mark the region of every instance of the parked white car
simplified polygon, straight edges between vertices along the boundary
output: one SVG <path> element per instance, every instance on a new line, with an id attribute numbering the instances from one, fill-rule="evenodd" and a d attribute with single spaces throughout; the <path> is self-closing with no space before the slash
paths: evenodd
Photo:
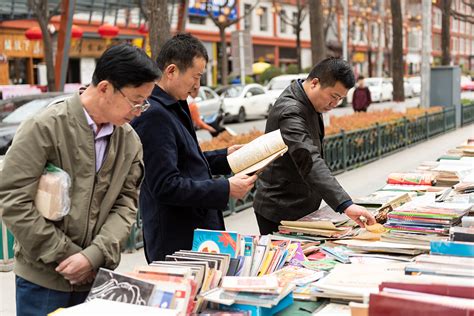
<path id="1" fill-rule="evenodd" d="M 364 79 L 365 84 L 369 89 L 371 93 L 371 98 L 373 102 L 377 102 L 388 101 L 392 100 L 393 96 L 393 87 L 392 83 L 390 79 L 378 77 L 372 77 Z"/>
<path id="2" fill-rule="evenodd" d="M 272 104 L 272 99 L 266 92 L 263 86 L 259 84 L 249 84 L 244 86 L 240 85 L 233 85 L 224 89 L 221 95 L 223 98 L 223 108 L 225 115 L 225 121 L 232 121 L 245 122 L 246 119 L 250 117 L 264 117 L 268 115 L 268 112 Z"/>
<path id="3" fill-rule="evenodd" d="M 196 104 L 199 110 L 200 115 L 204 121 L 208 121 L 208 119 L 214 118 L 222 109 L 222 98 L 214 91 L 208 87 L 204 86 L 201 86 L 198 93 L 197 97 L 195 99 Z"/>
<path id="4" fill-rule="evenodd" d="M 271 103 L 273 105 L 276 100 L 287 87 L 294 81 L 300 79 L 306 79 L 308 76 L 308 74 L 304 73 L 300 74 L 298 74 L 282 75 L 272 78 L 266 87 L 267 93 L 273 99 Z"/>
<path id="5" fill-rule="evenodd" d="M 364 79 L 364 85 L 369 88 L 371 95 L 372 102 L 381 102 L 386 100 L 390 101 L 393 97 L 393 87 L 391 79 L 378 77 L 370 77 Z M 347 103 L 352 103 L 355 86 L 348 91 L 346 99 L 347 99 Z"/>
<path id="6" fill-rule="evenodd" d="M 414 97 L 414 93 L 413 88 L 409 81 L 406 79 L 404 79 L 404 94 L 405 98 L 410 98 Z"/>
<path id="7" fill-rule="evenodd" d="M 411 86 L 413 91 L 413 95 L 415 96 L 419 96 L 421 93 L 421 77 L 417 76 L 415 77 L 410 77 L 407 79 Z"/>

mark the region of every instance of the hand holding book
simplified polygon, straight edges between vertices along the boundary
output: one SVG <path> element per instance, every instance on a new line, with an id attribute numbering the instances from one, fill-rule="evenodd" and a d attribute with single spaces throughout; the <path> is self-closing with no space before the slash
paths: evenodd
<path id="1" fill-rule="evenodd" d="M 261 136 L 237 150 L 233 151 L 229 147 L 229 154 L 227 158 L 230 167 L 235 174 L 246 174 L 248 175 L 256 173 L 258 174 L 261 170 L 276 159 L 284 154 L 288 149 L 284 142 L 279 129 Z"/>

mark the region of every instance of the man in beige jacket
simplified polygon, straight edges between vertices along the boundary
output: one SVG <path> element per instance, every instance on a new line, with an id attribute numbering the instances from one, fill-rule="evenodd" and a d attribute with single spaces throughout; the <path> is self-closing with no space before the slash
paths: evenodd
<path id="1" fill-rule="evenodd" d="M 45 315 L 61 307 L 67 307 L 83 302 L 99 267 L 114 269 L 119 264 L 121 249 L 129 234 L 130 228 L 136 217 L 138 190 L 143 175 L 142 150 L 139 138 L 127 123 L 149 107 L 147 100 L 160 73 L 154 62 L 141 49 L 123 44 L 108 49 L 97 62 L 91 84 L 82 92 L 49 107 L 21 125 L 5 158 L 3 169 L 0 174 L 0 208 L 3 220 L 15 237 L 15 259 L 17 315 Z M 34 202 L 39 180 L 47 163 L 51 163 L 67 172 L 71 179 L 70 197 L 71 205 L 69 214 L 58 221 L 50 221 L 40 215 Z"/>

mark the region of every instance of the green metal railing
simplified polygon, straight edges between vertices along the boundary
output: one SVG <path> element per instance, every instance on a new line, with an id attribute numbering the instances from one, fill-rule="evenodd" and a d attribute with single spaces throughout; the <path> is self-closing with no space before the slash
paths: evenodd
<path id="1" fill-rule="evenodd" d="M 409 146 L 456 128 L 454 107 L 446 107 L 440 112 L 428 114 L 414 119 L 409 119 L 405 117 L 398 121 L 389 123 L 379 124 L 369 128 L 346 132 L 342 130 L 339 134 L 326 137 L 324 144 L 324 153 L 326 162 L 334 175 L 348 170 L 353 169 Z M 225 216 L 244 210 L 252 206 L 255 193 L 255 188 L 244 198 L 238 200 L 230 199 L 228 207 L 224 212 Z M 141 238 L 141 220 L 139 214 L 127 244 L 127 250 L 133 250 L 143 246 L 143 242 Z M 470 105 L 461 106 L 461 125 L 463 126 L 474 123 L 474 101 Z"/>

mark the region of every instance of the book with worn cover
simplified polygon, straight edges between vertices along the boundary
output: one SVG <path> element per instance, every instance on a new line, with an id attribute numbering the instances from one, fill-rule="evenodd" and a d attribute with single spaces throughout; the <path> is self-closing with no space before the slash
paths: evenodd
<path id="1" fill-rule="evenodd" d="M 88 296 L 87 296 L 86 301 L 97 299 L 102 299 L 139 305 L 150 305 L 153 297 L 155 286 L 152 282 L 148 282 L 116 272 L 106 269 L 100 268 Z"/>
<path id="2" fill-rule="evenodd" d="M 251 174 L 258 173 L 265 167 L 275 160 L 283 155 L 288 149 L 283 140 L 280 130 L 278 130 L 262 135 L 226 157 L 233 173 L 238 174 Z"/>
<path id="3" fill-rule="evenodd" d="M 239 254 L 240 250 L 240 245 L 241 239 L 240 234 L 235 232 L 225 231 L 220 231 L 201 229 L 196 229 L 194 233 L 192 250 L 200 252 L 217 253 L 229 254 L 233 258 L 237 258 Z"/>

